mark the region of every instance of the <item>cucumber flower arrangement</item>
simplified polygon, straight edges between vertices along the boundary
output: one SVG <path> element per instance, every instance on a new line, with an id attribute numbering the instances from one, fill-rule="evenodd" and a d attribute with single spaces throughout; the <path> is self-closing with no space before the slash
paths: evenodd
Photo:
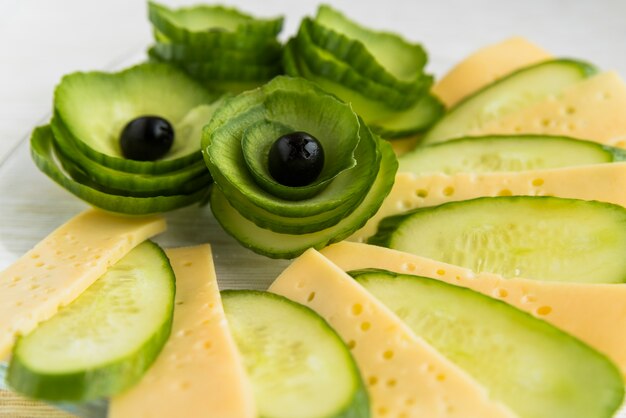
<path id="1" fill-rule="evenodd" d="M 214 215 L 221 225 L 243 245 L 259 253 L 276 258 L 292 258 L 311 247 L 320 248 L 345 238 L 361 227 L 379 208 L 392 186 L 397 168 L 397 161 L 390 145 L 375 135 L 349 105 L 304 79 L 280 76 L 261 87 L 227 100 L 216 112 L 210 123 L 203 129 L 202 146 L 204 158 L 214 180 L 210 201 Z"/>
<path id="2" fill-rule="evenodd" d="M 285 48 L 284 57 L 285 70 L 288 75 L 305 77 L 353 106 L 356 113 L 360 115 L 373 131 L 388 139 L 409 136 L 425 131 L 444 113 L 444 106 L 429 92 L 434 78 L 423 71 L 428 57 L 421 45 L 408 42 L 396 34 L 371 30 L 352 21 L 331 7 L 322 5 L 314 19 L 306 18 L 302 21 L 296 36 L 289 40 Z"/>

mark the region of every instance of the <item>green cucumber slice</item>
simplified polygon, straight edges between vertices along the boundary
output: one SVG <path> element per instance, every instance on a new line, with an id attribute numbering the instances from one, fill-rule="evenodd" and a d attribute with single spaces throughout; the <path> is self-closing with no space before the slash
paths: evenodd
<path id="1" fill-rule="evenodd" d="M 50 125 L 37 127 L 33 132 L 30 140 L 31 150 L 31 155 L 35 163 L 40 170 L 58 184 L 79 198 L 96 207 L 114 212 L 138 215 L 165 212 L 205 200 L 209 189 L 204 187 L 190 194 L 166 196 L 140 197 L 134 197 L 123 195 L 110 191 L 104 191 L 97 185 L 91 181 L 86 173 L 80 172 L 80 178 L 75 180 L 68 176 L 59 165 L 69 163 L 62 160 L 62 156 L 54 154 L 54 139 Z"/>
<path id="2" fill-rule="evenodd" d="M 216 60 L 211 60 L 200 62 L 175 62 L 173 63 L 185 71 L 193 77 L 202 81 L 219 86 L 219 81 L 239 81 L 244 82 L 259 81 L 267 81 L 282 72 L 282 65 L 279 60 L 269 64 L 253 64 L 244 62 L 230 61 L 224 57 Z M 159 54 L 158 49 L 151 47 L 148 51 L 149 57 L 157 61 L 167 62 L 167 59 Z"/>
<path id="3" fill-rule="evenodd" d="M 385 102 L 377 101 L 365 96 L 361 91 L 352 89 L 324 77 L 318 75 L 310 69 L 305 61 L 299 54 L 295 39 L 291 39 L 285 47 L 283 62 L 286 73 L 293 76 L 300 76 L 312 81 L 326 91 L 330 92 L 351 105 L 354 110 L 361 116 L 374 132 L 387 139 L 399 138 L 425 131 L 444 113 L 444 108 L 440 101 L 429 94 L 424 94 L 408 108 L 403 110 L 392 109 Z M 431 83 L 431 79 L 426 77 L 427 83 Z"/>
<path id="4" fill-rule="evenodd" d="M 379 223 L 378 232 L 368 240 L 369 243 L 399 250 L 471 269 L 475 272 L 487 272 L 499 274 L 505 277 L 520 277 L 539 280 L 588 283 L 626 283 L 626 259 L 622 256 L 626 251 L 626 208 L 608 203 L 548 197 L 515 196 L 511 197 L 488 197 L 449 203 L 433 207 L 418 209 L 403 215 L 385 218 Z"/>
<path id="5" fill-rule="evenodd" d="M 55 135 L 64 136 L 89 158 L 116 170 L 137 173 L 162 173 L 180 169 L 199 159 L 200 140 L 202 126 L 209 121 L 220 102 L 213 103 L 216 97 L 199 84 L 180 71 L 168 65 L 150 63 L 140 65 L 113 74 L 98 72 L 76 73 L 65 76 L 55 90 Z M 157 115 L 165 118 L 174 126 L 175 140 L 171 150 L 163 159 L 155 161 L 135 161 L 124 158 L 119 147 L 119 135 L 125 125 L 134 118 L 147 115 Z"/>
<path id="6" fill-rule="evenodd" d="M 72 303 L 62 308 L 57 315 L 37 327 L 33 332 L 19 339 L 14 349 L 8 372 L 8 382 L 13 389 L 31 397 L 55 401 L 84 401 L 116 394 L 138 381 L 155 359 L 169 336 L 173 314 L 175 287 L 174 273 L 164 252 L 154 243 L 146 242 L 139 245 L 112 267 Z"/>
<path id="7" fill-rule="evenodd" d="M 564 89 L 596 73 L 595 67 L 585 62 L 567 59 L 557 59 L 539 63 L 519 70 L 485 87 L 458 103 L 425 134 L 422 144 L 430 144 L 464 136 L 493 120 L 542 100 L 550 96 L 559 94 Z"/>
<path id="8" fill-rule="evenodd" d="M 420 175 L 431 173 L 444 173 L 449 175 L 462 172 L 482 173 L 487 172 L 512 172 L 614 162 L 626 160 L 626 150 L 603 145 L 595 142 L 566 137 L 539 135 L 505 135 L 502 136 L 464 137 L 417 148 L 399 158 L 399 172 L 410 172 Z"/>
<path id="9" fill-rule="evenodd" d="M 624 386 L 619 370 L 606 357 L 580 341 L 545 322 L 500 301 L 470 290 L 432 279 L 377 270 L 365 270 L 350 273 L 363 286 L 404 321 L 414 332 L 463 369 L 486 388 L 492 397 L 505 403 L 521 418 L 609 418 L 613 416 L 623 400 Z"/>
<path id="10" fill-rule="evenodd" d="M 222 291 L 222 299 L 229 326 L 243 359 L 255 393 L 259 415 L 265 418 L 345 418 L 370 416 L 368 395 L 356 364 L 348 348 L 336 333 L 322 318 L 309 308 L 272 293 L 256 291 L 231 291 Z"/>
<path id="11" fill-rule="evenodd" d="M 217 45 L 210 47 L 178 43 L 173 42 L 160 32 L 156 31 L 154 35 L 156 42 L 151 48 L 157 56 L 166 61 L 172 61 L 177 63 L 190 62 L 203 62 L 221 60 L 232 63 L 247 64 L 271 64 L 281 61 L 282 47 L 280 43 L 274 39 L 268 40 L 266 44 L 261 46 L 254 45 L 254 48 L 248 49 L 241 48 L 241 45 Z"/>
<path id="12" fill-rule="evenodd" d="M 366 76 L 378 81 L 390 83 L 392 85 L 398 80 L 405 82 L 415 82 L 421 76 L 428 57 L 421 45 L 408 42 L 396 34 L 368 29 L 349 19 L 341 13 L 327 5 L 320 5 L 315 19 L 316 27 L 316 40 L 321 46 L 330 51 L 341 60 L 349 63 L 360 72 Z M 336 33 L 322 32 L 318 26 L 324 27 Z"/>
<path id="13" fill-rule="evenodd" d="M 371 100 L 383 102 L 391 109 L 405 109 L 411 106 L 420 96 L 425 94 L 432 83 L 431 78 L 421 75 L 413 82 L 402 85 L 395 85 L 389 86 L 378 82 L 354 69 L 351 61 L 342 61 L 329 52 L 315 45 L 310 34 L 316 24 L 310 19 L 303 19 L 295 40 L 299 54 L 310 70 L 318 76 L 332 81 L 360 93 Z"/>
<path id="14" fill-rule="evenodd" d="M 211 183 L 211 178 L 204 163 L 201 159 L 182 169 L 162 174 L 129 173 L 112 169 L 95 162 L 74 148 L 64 135 L 54 135 L 55 151 L 64 160 L 69 160 L 77 166 L 95 182 L 107 188 L 127 191 L 131 195 L 138 196 L 143 193 L 164 194 L 185 194 L 197 190 L 198 186 L 194 184 L 196 178 L 203 177 L 202 185 L 206 186 Z M 53 133 L 56 128 L 52 125 Z"/>
<path id="15" fill-rule="evenodd" d="M 218 6 L 201 5 L 173 10 L 154 2 L 148 2 L 148 9 L 149 19 L 155 27 L 172 41 L 185 44 L 196 43 L 204 43 L 211 45 L 221 36 L 234 34 L 238 37 L 252 40 L 257 39 L 262 41 L 268 38 L 274 38 L 282 30 L 283 22 L 283 17 L 267 19 L 254 18 L 233 8 Z"/>
<path id="16" fill-rule="evenodd" d="M 303 234 L 287 234 L 277 233 L 259 226 L 245 218 L 242 214 L 233 208 L 220 190 L 213 185 L 211 195 L 211 208 L 215 217 L 225 230 L 244 246 L 260 254 L 273 258 L 292 258 L 301 254 L 309 248 L 320 249 L 334 242 L 341 241 L 363 226 L 378 210 L 393 185 L 397 168 L 397 161 L 393 150 L 389 144 L 383 141 L 379 141 L 381 156 L 380 168 L 376 178 L 364 199 L 353 211 L 348 214 L 338 223 L 331 227 L 314 232 Z"/>

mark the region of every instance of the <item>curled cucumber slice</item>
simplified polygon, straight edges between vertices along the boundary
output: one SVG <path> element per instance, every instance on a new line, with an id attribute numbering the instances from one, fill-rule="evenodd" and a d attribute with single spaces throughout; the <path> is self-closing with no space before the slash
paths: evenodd
<path id="1" fill-rule="evenodd" d="M 66 173 L 60 164 L 70 162 L 64 161 L 62 156 L 55 153 L 54 148 L 54 138 L 50 126 L 43 126 L 35 129 L 31 137 L 31 155 L 38 168 L 59 185 L 86 202 L 96 207 L 115 212 L 130 214 L 147 214 L 164 212 L 190 205 L 205 199 L 208 191 L 208 187 L 203 187 L 193 193 L 167 196 L 136 197 L 104 189 L 92 181 L 86 173 L 79 171 L 79 177 L 74 178 Z"/>

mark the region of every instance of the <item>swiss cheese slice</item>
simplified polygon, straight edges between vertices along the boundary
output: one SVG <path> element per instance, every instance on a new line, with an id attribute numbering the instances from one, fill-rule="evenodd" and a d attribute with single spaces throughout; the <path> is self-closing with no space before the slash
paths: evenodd
<path id="1" fill-rule="evenodd" d="M 452 284 L 465 287 L 504 301 L 539 318 L 543 319 L 575 336 L 606 355 L 615 362 L 626 378 L 626 284 L 599 284 L 548 282 L 518 278 L 506 279 L 498 275 L 486 273 L 477 274 L 468 269 L 391 249 L 358 243 L 342 242 L 330 246 L 322 250 L 322 254 L 339 267 L 346 271 L 368 268 L 379 268 L 403 274 L 411 274 L 433 278 Z"/>
<path id="2" fill-rule="evenodd" d="M 437 174 L 422 176 L 417 176 L 411 173 L 397 173 L 393 188 L 376 215 L 369 220 L 364 227 L 351 236 L 349 240 L 362 242 L 376 233 L 378 223 L 382 218 L 395 215 L 417 208 L 439 205 L 447 202 L 465 200 L 481 197 L 518 195 L 537 196 L 552 196 L 585 200 L 594 200 L 626 206 L 626 163 L 608 163 L 592 165 L 516 172 L 488 173 L 461 173 L 453 175 Z"/>
<path id="3" fill-rule="evenodd" d="M 292 263 L 276 280 L 270 287 L 269 291 L 285 296 L 314 310 L 328 321 L 350 348 L 365 381 L 371 398 L 373 417 L 485 418 L 514 416 L 508 409 L 490 398 L 484 388 L 415 334 L 399 319 L 350 277 L 318 252 L 310 249 Z"/>
<path id="4" fill-rule="evenodd" d="M 512 37 L 502 42 L 482 48 L 469 56 L 453 68 L 437 83 L 433 87 L 432 92 L 439 97 L 447 107 L 453 106 L 465 97 L 510 73 L 522 68 L 552 58 L 549 53 L 536 45 L 521 37 Z"/>
<path id="5" fill-rule="evenodd" d="M 561 135 L 591 140 L 604 144 L 626 148 L 626 89 L 626 85 L 616 72 L 605 72 L 570 86 L 560 94 L 498 119 L 485 124 L 479 129 L 468 133 L 468 135 L 527 133 Z"/>
<path id="6" fill-rule="evenodd" d="M 108 418 L 156 418 L 185 417 L 256 418 L 256 413 L 252 390 L 234 341 L 230 333 L 222 306 L 210 249 L 208 245 L 193 247 L 166 250 L 176 276 L 177 287 L 175 309 L 171 336 L 155 362 L 137 385 L 110 401 Z"/>
<path id="7" fill-rule="evenodd" d="M 131 217 L 111 214 L 97 210 L 89 210 L 73 218 L 53 232 L 0 274 L 0 360 L 8 355 L 17 336 L 26 334 L 33 330 L 37 324 L 52 317 L 60 307 L 68 304 L 74 300 L 108 269 L 141 242 L 165 230 L 165 220 L 160 217 Z"/>

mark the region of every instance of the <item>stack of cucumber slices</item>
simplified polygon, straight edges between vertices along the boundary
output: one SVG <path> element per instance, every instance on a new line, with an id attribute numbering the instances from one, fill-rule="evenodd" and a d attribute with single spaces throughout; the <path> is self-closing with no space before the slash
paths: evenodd
<path id="1" fill-rule="evenodd" d="M 394 34 L 374 31 L 359 25 L 325 4 L 320 7 L 315 19 L 305 18 L 302 22 L 297 35 L 287 43 L 285 53 L 285 69 L 288 75 L 303 77 L 315 82 L 324 89 L 352 105 L 355 110 L 375 132 L 386 138 L 404 137 L 424 131 L 438 119 L 443 111 L 443 106 L 430 92 L 433 78 L 423 72 L 427 59 L 426 53 L 419 44 L 413 44 Z"/>
<path id="2" fill-rule="evenodd" d="M 54 114 L 50 124 L 36 129 L 31 137 L 31 152 L 36 165 L 51 178 L 72 193 L 94 206 L 116 212 L 132 214 L 142 214 L 162 212 L 189 205 L 206 198 L 209 184 L 212 180 L 202 160 L 199 141 L 202 127 L 211 117 L 219 103 L 214 95 L 184 73 L 166 64 L 141 64 L 118 73 L 76 73 L 65 76 L 55 91 Z M 147 117 L 158 117 L 170 124 L 173 131 L 173 141 L 163 157 L 153 160 L 128 159 L 122 151 L 121 140 L 128 123 Z"/>
<path id="3" fill-rule="evenodd" d="M 259 86 L 282 72 L 282 46 L 276 38 L 282 28 L 283 18 L 257 19 L 232 8 L 203 5 L 173 10 L 151 1 L 148 6 L 150 20 L 154 27 L 155 44 L 149 49 L 148 54 L 153 60 L 167 62 L 178 67 L 211 88 L 229 92 L 239 92 Z"/>
<path id="4" fill-rule="evenodd" d="M 215 181 L 211 196 L 211 207 L 216 218 L 226 230 L 245 246 L 259 253 L 276 258 L 293 258 L 311 247 L 320 248 L 345 238 L 361 227 L 377 210 L 393 184 L 397 161 L 389 144 L 375 135 L 350 107 L 306 80 L 280 76 L 258 89 L 244 93 L 227 101 L 204 129 L 202 144 L 205 161 Z M 274 142 L 282 136 L 295 132 L 305 132 L 317 138 L 324 152 L 324 164 L 318 176 L 309 184 L 296 187 L 287 186 L 278 182 L 270 172 L 269 155 Z"/>

